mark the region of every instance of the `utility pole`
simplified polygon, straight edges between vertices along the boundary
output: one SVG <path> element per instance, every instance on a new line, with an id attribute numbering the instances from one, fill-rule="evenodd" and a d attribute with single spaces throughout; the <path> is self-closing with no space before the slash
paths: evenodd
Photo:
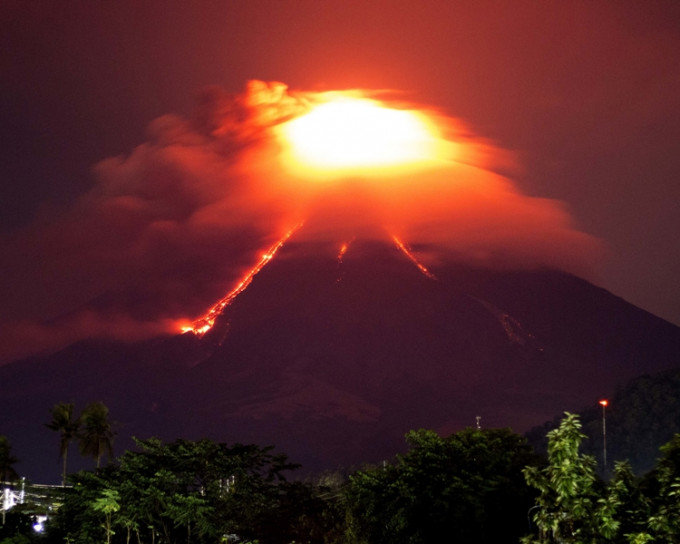
<path id="1" fill-rule="evenodd" d="M 604 399 L 599 401 L 599 403 L 602 407 L 602 422 L 603 444 L 603 465 L 604 473 L 606 473 L 607 467 L 607 459 L 606 436 L 606 408 L 608 405 L 608 400 Z"/>

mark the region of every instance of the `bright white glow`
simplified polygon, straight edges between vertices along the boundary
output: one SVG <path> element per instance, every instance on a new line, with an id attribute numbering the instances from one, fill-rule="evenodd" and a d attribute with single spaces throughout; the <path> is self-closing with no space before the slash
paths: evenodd
<path id="1" fill-rule="evenodd" d="M 36 517 L 36 520 L 32 527 L 34 531 L 34 532 L 41 533 L 44 531 L 44 524 L 47 520 L 47 516 L 44 515 L 40 515 Z"/>
<path id="2" fill-rule="evenodd" d="M 312 168 L 333 170 L 389 167 L 436 159 L 438 139 L 424 117 L 413 111 L 385 107 L 373 100 L 350 97 L 340 97 L 313 107 L 310 112 L 287 123 L 283 128 L 285 138 L 290 143 L 295 161 Z"/>

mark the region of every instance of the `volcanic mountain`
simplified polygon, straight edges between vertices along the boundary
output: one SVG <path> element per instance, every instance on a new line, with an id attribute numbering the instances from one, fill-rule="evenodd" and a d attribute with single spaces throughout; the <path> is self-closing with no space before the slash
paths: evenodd
<path id="1" fill-rule="evenodd" d="M 547 269 L 505 271 L 473 267 L 451 260 L 426 270 L 398 240 L 358 238 L 344 247 L 341 243 L 298 241 L 294 235 L 252 279 L 251 283 L 222 309 L 210 330 L 203 335 L 191 332 L 131 344 L 109 341 L 80 342 L 51 355 L 31 358 L 0 367 L 0 432 L 9 436 L 15 454 L 23 461 L 16 468 L 35 481 L 58 481 L 57 436 L 44 427 L 53 403 L 74 401 L 80 409 L 88 402 L 101 400 L 109 406 L 118 434 L 116 452 L 131 445 L 130 437 L 158 436 L 164 439 L 208 437 L 219 441 L 272 444 L 308 469 L 333 468 L 383 460 L 403 449 L 403 434 L 411 428 L 428 427 L 445 434 L 480 422 L 483 427 L 508 426 L 521 432 L 562 412 L 594 403 L 634 376 L 677 366 L 680 349 L 680 329 L 571 274 Z"/>

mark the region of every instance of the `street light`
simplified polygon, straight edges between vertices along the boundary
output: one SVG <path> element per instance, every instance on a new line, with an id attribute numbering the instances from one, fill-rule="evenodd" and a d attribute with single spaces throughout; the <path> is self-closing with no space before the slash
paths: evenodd
<path id="1" fill-rule="evenodd" d="M 599 403 L 602 407 L 602 422 L 603 444 L 603 465 L 604 471 L 606 474 L 607 464 L 606 436 L 606 408 L 608 405 L 608 400 L 604 399 L 599 401 Z"/>

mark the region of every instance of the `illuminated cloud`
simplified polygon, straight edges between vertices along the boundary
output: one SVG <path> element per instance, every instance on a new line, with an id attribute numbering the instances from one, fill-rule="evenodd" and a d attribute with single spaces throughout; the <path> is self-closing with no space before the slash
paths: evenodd
<path id="1" fill-rule="evenodd" d="M 512 267 L 553 266 L 577 272 L 588 270 L 598 249 L 596 240 L 574 229 L 567 213 L 558 202 L 522 195 L 504 174 L 514 169 L 512 155 L 473 135 L 455 119 L 382 93 L 346 92 L 320 93 L 291 92 L 281 83 L 251 82 L 244 93 L 233 96 L 215 88 L 206 91 L 192 119 L 166 115 L 150 123 L 148 140 L 126 156 L 107 158 L 94 167 L 94 185 L 69 211 L 58 217 L 42 220 L 2 242 L 3 272 L 9 287 L 1 318 L 0 352 L 6 359 L 91 336 L 138 338 L 175 330 L 177 323 L 197 318 L 228 292 L 271 245 L 295 225 L 306 222 L 295 237 L 341 240 L 346 236 L 397 237 L 418 248 L 426 266 L 454 256 L 479 265 Z M 350 137 L 357 163 L 351 166 L 333 154 L 318 162 L 291 146 L 296 137 L 314 141 L 323 127 L 338 122 L 337 100 L 341 100 L 339 118 L 358 124 L 375 113 L 376 133 L 348 134 L 324 143 L 327 153 Z M 387 132 L 400 160 L 375 141 Z M 322 113 L 308 126 L 302 125 L 304 116 L 315 111 Z M 371 157 L 385 155 L 386 164 L 371 164 Z M 363 151 L 376 143 L 371 154 Z M 347 109 L 353 102 L 360 110 Z"/>

